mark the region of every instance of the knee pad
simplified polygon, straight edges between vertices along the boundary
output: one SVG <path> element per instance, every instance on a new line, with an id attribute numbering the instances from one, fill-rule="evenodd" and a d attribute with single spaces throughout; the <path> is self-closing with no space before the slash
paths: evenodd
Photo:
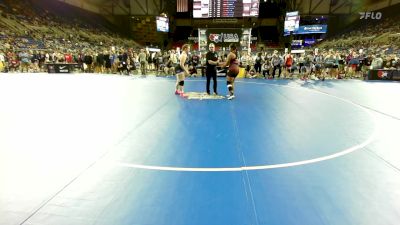
<path id="1" fill-rule="evenodd" d="M 229 91 L 232 91 L 233 90 L 233 86 L 231 81 L 227 81 L 227 87 Z"/>
<path id="2" fill-rule="evenodd" d="M 180 86 L 184 86 L 184 81 L 179 81 L 179 83 L 178 83 Z"/>

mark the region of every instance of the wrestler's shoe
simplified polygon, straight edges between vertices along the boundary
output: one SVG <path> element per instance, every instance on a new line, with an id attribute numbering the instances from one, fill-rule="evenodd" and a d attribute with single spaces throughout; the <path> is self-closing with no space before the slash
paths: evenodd
<path id="1" fill-rule="evenodd" d="M 181 93 L 179 95 L 184 98 L 185 98 L 189 97 L 183 92 L 179 92 Z"/>

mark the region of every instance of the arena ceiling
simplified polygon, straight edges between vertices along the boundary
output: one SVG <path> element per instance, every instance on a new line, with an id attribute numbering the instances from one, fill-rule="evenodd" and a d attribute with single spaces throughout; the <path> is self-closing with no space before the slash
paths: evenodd
<path id="1" fill-rule="evenodd" d="M 158 15 L 164 12 L 173 12 L 176 4 L 176 0 L 59 0 L 67 3 L 95 12 L 106 15 L 128 15 L 137 16 Z M 334 15 L 347 14 L 358 14 L 358 12 L 373 11 L 388 7 L 395 4 L 399 4 L 400 0 L 259 0 L 264 1 L 281 2 L 283 1 L 289 5 L 291 9 L 300 11 L 304 15 L 329 15 L 336 14 Z"/>
<path id="2" fill-rule="evenodd" d="M 58 0 L 75 6 L 101 14 L 108 15 L 125 15 L 140 16 L 155 15 L 159 15 L 164 12 L 164 13 L 169 11 L 171 7 L 176 5 L 176 0 Z"/>

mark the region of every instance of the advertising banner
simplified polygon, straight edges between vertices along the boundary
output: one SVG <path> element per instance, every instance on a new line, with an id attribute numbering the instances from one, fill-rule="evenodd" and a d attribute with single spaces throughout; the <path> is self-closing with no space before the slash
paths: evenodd
<path id="1" fill-rule="evenodd" d="M 305 39 L 304 42 L 304 46 L 310 46 L 316 43 L 316 39 Z"/>
<path id="2" fill-rule="evenodd" d="M 242 35 L 242 29 L 208 29 L 206 30 L 207 44 L 208 47 L 208 44 L 213 43 L 217 46 L 222 47 L 227 47 L 232 43 L 236 44 L 237 47 L 240 48 L 240 43 Z"/>
<path id="3" fill-rule="evenodd" d="M 321 33 L 326 33 L 327 31 L 327 25 L 306 25 L 304 26 L 299 26 L 299 29 L 293 33 L 297 34 L 304 34 Z"/>
<path id="4" fill-rule="evenodd" d="M 166 17 L 157 16 L 156 19 L 156 25 L 157 31 L 162 32 L 169 32 L 169 19 Z"/>
<path id="5" fill-rule="evenodd" d="M 293 12 L 287 12 L 286 15 L 284 25 L 284 34 L 285 36 L 290 35 L 291 31 L 293 33 L 295 33 L 298 31 L 299 27 L 300 18 L 298 10 Z"/>
<path id="6" fill-rule="evenodd" d="M 80 69 L 80 65 L 75 63 L 76 64 L 46 64 L 48 71 L 48 73 L 71 73 L 78 69 Z"/>
<path id="7" fill-rule="evenodd" d="M 292 45 L 291 43 L 292 46 L 301 47 L 303 44 L 303 40 L 292 40 Z"/>
<path id="8" fill-rule="evenodd" d="M 370 70 L 368 73 L 368 80 L 394 80 L 399 81 L 400 79 L 400 71 L 398 70 L 376 69 L 378 70 Z"/>

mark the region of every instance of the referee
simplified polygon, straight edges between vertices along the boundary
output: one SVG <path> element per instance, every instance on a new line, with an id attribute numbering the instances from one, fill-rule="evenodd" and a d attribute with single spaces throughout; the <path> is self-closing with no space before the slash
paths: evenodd
<path id="1" fill-rule="evenodd" d="M 210 95 L 210 82 L 212 77 L 213 79 L 213 85 L 214 95 L 218 95 L 217 90 L 217 73 L 216 66 L 217 66 L 219 62 L 218 59 L 218 55 L 215 51 L 215 45 L 212 43 L 210 43 L 209 46 L 209 50 L 206 55 L 206 70 L 207 84 L 206 86 L 207 94 Z"/>

